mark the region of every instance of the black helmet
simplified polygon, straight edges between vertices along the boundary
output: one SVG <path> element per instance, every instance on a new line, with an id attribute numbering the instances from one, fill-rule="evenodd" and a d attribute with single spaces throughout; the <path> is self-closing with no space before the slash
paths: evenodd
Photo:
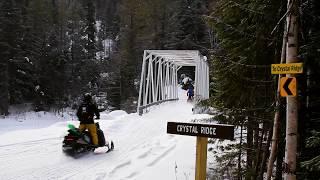
<path id="1" fill-rule="evenodd" d="M 90 102 L 92 99 L 92 97 L 90 93 L 85 93 L 84 96 L 84 101 L 86 102 Z"/>

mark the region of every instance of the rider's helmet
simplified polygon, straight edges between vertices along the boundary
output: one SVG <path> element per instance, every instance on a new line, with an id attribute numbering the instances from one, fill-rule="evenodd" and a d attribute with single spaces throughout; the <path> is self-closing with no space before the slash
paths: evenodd
<path id="1" fill-rule="evenodd" d="M 85 93 L 84 96 L 84 101 L 87 102 L 91 102 L 92 101 L 92 97 L 90 93 Z"/>

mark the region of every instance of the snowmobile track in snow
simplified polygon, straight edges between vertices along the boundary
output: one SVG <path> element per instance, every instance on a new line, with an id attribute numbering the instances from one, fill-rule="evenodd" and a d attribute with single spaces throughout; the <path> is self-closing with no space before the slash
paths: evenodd
<path id="1" fill-rule="evenodd" d="M 3 147 L 12 146 L 21 145 L 28 144 L 26 145 L 30 144 L 34 144 L 33 143 L 37 144 L 39 142 L 47 142 L 49 140 L 55 140 L 59 139 L 60 141 L 61 137 L 55 137 L 53 138 L 40 139 L 38 140 L 26 141 L 22 142 L 9 144 L 1 145 L 0 144 L 0 148 Z"/>

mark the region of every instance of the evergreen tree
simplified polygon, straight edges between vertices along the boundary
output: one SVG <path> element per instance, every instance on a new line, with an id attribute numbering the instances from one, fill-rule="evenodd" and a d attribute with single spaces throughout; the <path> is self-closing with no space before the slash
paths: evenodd
<path id="1" fill-rule="evenodd" d="M 264 170 L 265 164 L 263 159 L 266 155 L 261 153 L 262 144 L 264 143 L 263 138 L 267 136 L 270 129 L 270 123 L 273 112 L 273 96 L 275 84 L 269 71 L 270 64 L 275 62 L 279 56 L 279 44 L 276 38 L 271 38 L 269 33 L 273 30 L 270 24 L 277 24 L 275 17 L 279 17 L 278 11 L 279 5 L 279 1 L 217 1 L 209 20 L 214 28 L 218 41 L 211 53 L 211 73 L 213 84 L 211 88 L 211 97 L 208 104 L 218 109 L 221 115 L 217 117 L 221 122 L 234 124 L 245 128 L 248 135 L 241 137 L 246 139 L 246 143 L 240 143 L 237 147 L 239 156 L 227 156 L 229 157 L 238 158 L 238 171 L 235 172 L 240 179 L 243 175 L 249 178 L 257 179 L 260 172 Z M 243 165 L 241 160 L 242 154 L 246 155 L 245 164 Z M 262 132 L 260 135 L 260 128 L 262 128 Z"/>
<path id="2" fill-rule="evenodd" d="M 137 96 L 138 89 L 136 83 L 140 74 L 139 71 L 142 63 L 141 59 L 141 55 L 144 49 L 150 42 L 150 33 L 144 34 L 147 30 L 150 30 L 147 25 L 149 21 L 149 10 L 145 8 L 147 4 L 143 1 L 139 0 L 131 0 L 127 1 L 123 1 L 120 5 L 120 9 L 119 13 L 122 15 L 120 21 L 120 32 L 119 49 L 120 67 L 120 71 L 121 100 L 122 108 L 126 108 L 129 103 L 131 107 L 128 107 L 129 112 L 135 109 L 131 104 Z"/>
<path id="3" fill-rule="evenodd" d="M 320 154 L 317 150 L 320 146 L 320 122 L 319 109 L 320 109 L 319 80 L 320 75 L 318 70 L 320 67 L 319 58 L 318 43 L 320 35 L 319 29 L 320 23 L 317 18 L 320 14 L 319 8 L 320 4 L 318 1 L 313 0 L 311 1 L 302 1 L 301 5 L 301 9 L 303 9 L 301 17 L 302 34 L 301 43 L 301 57 L 305 61 L 304 66 L 304 72 L 302 76 L 299 80 L 299 82 L 303 82 L 299 88 L 302 93 L 300 98 L 302 103 L 299 113 L 299 134 L 301 138 L 299 142 L 300 146 L 300 153 L 298 160 L 302 162 L 300 168 L 298 168 L 297 179 L 317 179 L 320 174 Z"/>
<path id="4" fill-rule="evenodd" d="M 188 49 L 192 50 L 193 49 L 200 50 L 203 54 L 207 54 L 208 50 L 210 46 L 208 35 L 208 29 L 204 20 L 202 16 L 207 14 L 208 10 L 208 0 L 197 0 L 193 1 L 185 0 L 176 0 L 173 10 L 174 14 L 173 12 L 170 23 L 171 28 L 169 29 L 169 33 L 170 38 L 167 43 L 165 47 L 171 49 Z"/>
<path id="5" fill-rule="evenodd" d="M 17 1 L 16 5 L 15 3 L 16 14 L 14 22 L 15 24 L 14 32 L 12 32 L 16 35 L 15 46 L 15 51 L 13 57 L 9 62 L 9 74 L 10 78 L 9 81 L 10 103 L 12 104 L 17 103 L 21 103 L 25 101 L 30 101 L 34 96 L 33 90 L 34 88 L 34 66 L 32 61 L 28 58 L 26 48 L 27 44 L 25 42 L 26 34 L 26 28 L 27 24 L 26 19 L 27 14 L 22 12 L 25 11 L 25 5 L 23 2 Z"/>
<path id="6" fill-rule="evenodd" d="M 3 65 L 2 63 L 4 79 L 7 76 L 7 79 L 3 81 L 4 88 L 6 85 L 8 89 L 3 91 L 3 98 L 5 97 L 9 98 L 10 103 L 20 103 L 33 97 L 33 76 L 32 78 L 34 68 L 32 63 L 26 55 L 24 40 L 26 34 L 25 31 L 24 18 L 22 12 L 24 8 L 24 4 L 22 2 L 10 1 L 12 0 L 2 3 L 2 23 L 3 31 L 1 39 L 2 45 Z M 7 100 L 2 99 L 4 103 L 3 105 L 7 104 Z"/>
<path id="7" fill-rule="evenodd" d="M 15 41 L 15 36 L 14 32 L 13 35 L 10 30 L 15 27 L 15 23 L 14 21 L 17 15 L 16 14 L 14 7 L 14 2 L 13 0 L 10 0 L 6 1 L 2 1 L 0 4 L 0 54 L 1 58 L 0 65 L 0 79 L 1 77 L 0 86 L 0 101 L 1 99 L 0 108 L 0 115 L 8 115 L 9 99 L 9 64 L 9 60 L 13 58 L 13 53 Z"/>
<path id="8" fill-rule="evenodd" d="M 95 7 L 94 0 L 87 0 L 83 2 L 84 4 L 84 9 L 86 12 L 86 20 L 85 18 L 86 26 L 85 30 L 87 37 L 86 49 L 87 51 L 87 58 L 90 59 L 95 59 L 96 54 L 96 42 L 95 35 L 96 31 L 95 24 L 96 24 L 95 17 Z"/>

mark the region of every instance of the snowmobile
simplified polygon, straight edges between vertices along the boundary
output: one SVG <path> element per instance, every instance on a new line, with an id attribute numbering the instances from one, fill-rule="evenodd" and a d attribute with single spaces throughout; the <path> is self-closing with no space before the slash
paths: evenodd
<path id="1" fill-rule="evenodd" d="M 95 123 L 95 124 L 97 128 L 98 141 L 98 145 L 99 147 L 97 147 L 92 144 L 92 140 L 90 134 L 87 130 L 83 132 L 80 132 L 78 128 L 71 124 L 68 125 L 68 133 L 64 138 L 62 148 L 63 152 L 71 156 L 76 156 L 80 154 L 82 154 L 86 152 L 96 152 L 97 149 L 101 149 L 98 151 L 100 154 L 102 149 L 102 152 L 108 153 L 110 151 L 114 149 L 114 145 L 113 141 L 107 142 L 106 142 L 103 131 L 101 130 L 98 122 Z M 101 147 L 105 148 L 99 148 Z"/>

